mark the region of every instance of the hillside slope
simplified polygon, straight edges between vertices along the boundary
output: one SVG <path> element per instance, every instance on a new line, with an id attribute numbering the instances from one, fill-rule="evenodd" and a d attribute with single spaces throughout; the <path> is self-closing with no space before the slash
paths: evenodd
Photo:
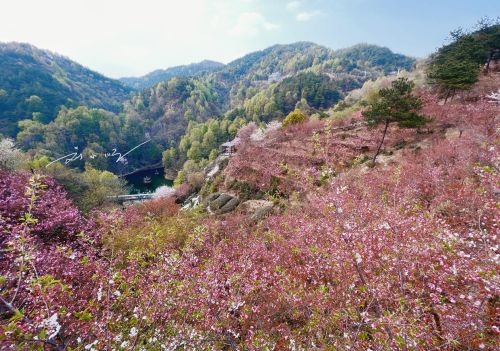
<path id="1" fill-rule="evenodd" d="M 168 163 L 172 175 L 181 170 L 188 159 L 194 161 L 199 168 L 212 155 L 216 154 L 219 144 L 233 137 L 239 127 L 251 121 L 264 122 L 282 118 L 299 105 L 309 114 L 320 113 L 334 105 L 351 90 L 359 87 L 366 81 L 397 69 L 411 69 L 414 62 L 412 58 L 392 53 L 389 49 L 365 44 L 343 50 L 335 51 L 312 43 L 301 42 L 293 44 L 273 46 L 262 51 L 249 54 L 213 72 L 192 76 L 170 78 L 142 91 L 133 93 L 131 98 L 124 102 L 123 114 L 114 116 L 101 111 L 62 111 L 58 119 L 48 112 L 42 112 L 50 107 L 56 112 L 62 103 L 72 107 L 78 104 L 86 104 L 99 107 L 99 99 L 104 92 L 96 88 L 96 98 L 90 101 L 85 94 L 91 85 L 78 83 L 69 79 L 71 71 L 58 68 L 69 61 L 29 47 L 21 47 L 38 54 L 31 60 L 36 63 L 40 61 L 45 65 L 22 65 L 23 69 L 32 69 L 34 78 L 40 76 L 38 84 L 26 84 L 26 88 L 5 93 L 3 98 L 17 105 L 5 110 L 7 124 L 14 132 L 17 119 L 32 118 L 36 121 L 23 123 L 17 139 L 23 148 L 56 159 L 71 152 L 77 146 L 82 150 L 97 152 L 109 148 L 128 150 L 151 139 L 143 153 L 133 153 L 128 156 L 126 165 L 120 165 L 120 172 L 127 173 L 137 169 L 159 163 L 162 158 L 162 152 L 168 149 L 171 159 Z M 106 162 L 97 162 L 86 160 L 94 165 L 117 171 L 117 165 Z M 81 133 L 91 125 L 100 127 L 93 133 Z M 39 96 L 28 89 L 39 89 Z M 50 88 L 51 96 L 42 95 Z M 87 125 L 84 121 L 88 118 L 94 122 Z M 28 61 L 28 55 L 24 54 L 23 62 Z M 77 165 L 82 169 L 85 163 L 81 162 Z M 187 65 L 180 70 L 190 70 Z M 17 97 L 9 100 L 10 95 Z M 75 91 L 74 87 L 83 88 Z"/>
<path id="2" fill-rule="evenodd" d="M 470 91 L 445 103 L 428 88 L 417 91 L 424 101 L 423 112 L 434 120 L 421 130 L 390 128 L 383 155 L 375 167 L 366 167 L 366 154 L 371 156 L 381 135 L 380 128 L 370 129 L 361 124 L 359 112 L 337 121 L 312 121 L 287 128 L 275 127 L 261 134 L 251 125 L 240 131 L 240 146 L 226 168 L 206 185 L 200 208 L 180 210 L 170 197 L 84 218 L 65 196 L 65 192 L 51 179 L 25 172 L 0 171 L 0 221 L 6 229 L 5 254 L 0 257 L 4 305 L 2 325 L 10 331 L 0 341 L 2 348 L 34 349 L 40 341 L 55 349 L 108 346 L 116 349 L 139 345 L 147 350 L 189 348 L 195 350 L 474 350 L 497 351 L 499 331 L 498 314 L 500 287 L 498 276 L 498 198 L 500 174 L 499 105 L 488 101 L 483 91 L 500 83 L 500 75 L 494 72 Z M 232 212 L 219 215 L 204 211 L 208 202 L 213 208 L 237 197 L 243 202 Z M 256 217 L 250 210 L 265 202 L 267 211 Z"/>
<path id="3" fill-rule="evenodd" d="M 195 76 L 215 71 L 224 67 L 224 64 L 215 61 L 205 60 L 198 63 L 194 63 L 187 65 L 176 66 L 165 69 L 159 69 L 140 77 L 124 77 L 119 79 L 124 85 L 137 90 L 141 90 L 152 87 L 162 81 L 168 80 L 174 77 L 182 77 Z"/>
<path id="4" fill-rule="evenodd" d="M 337 51 L 310 42 L 299 42 L 294 44 L 273 46 L 261 51 L 251 53 L 226 65 L 213 73 L 198 77 L 173 78 L 136 94 L 126 106 L 127 114 L 133 118 L 135 124 L 142 126 L 162 148 L 176 147 L 190 122 L 202 123 L 213 117 L 221 120 L 225 115 L 230 122 L 238 118 L 243 120 L 260 122 L 283 117 L 301 101 L 311 107 L 313 111 L 320 111 L 331 107 L 349 91 L 359 87 L 367 80 L 375 78 L 398 69 L 410 70 L 416 60 L 399 54 L 394 54 L 389 49 L 365 44 Z"/>
<path id="5" fill-rule="evenodd" d="M 44 50 L 39 49 L 29 44 L 11 43 L 0 43 L 0 119 L 1 123 L 0 134 L 15 136 L 18 129 L 16 124 L 19 120 L 32 118 L 45 123 L 54 119 L 61 106 L 73 107 L 83 105 L 102 108 L 116 112 L 121 109 L 121 105 L 129 96 L 129 89 L 123 86 L 120 82 L 108 78 L 81 65 L 63 56 Z"/>

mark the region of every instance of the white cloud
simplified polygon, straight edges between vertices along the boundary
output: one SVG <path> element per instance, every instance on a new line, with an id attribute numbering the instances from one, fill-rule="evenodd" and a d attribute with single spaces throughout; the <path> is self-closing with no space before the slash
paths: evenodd
<path id="1" fill-rule="evenodd" d="M 293 12 L 297 11 L 300 7 L 301 5 L 301 1 L 297 1 L 297 0 L 295 1 L 291 1 L 287 3 L 286 7 L 288 11 Z"/>
<path id="2" fill-rule="evenodd" d="M 295 19 L 300 22 L 306 22 L 317 16 L 321 14 L 322 13 L 318 10 L 308 10 L 304 8 L 304 0 L 295 0 L 291 1 L 286 4 L 286 8 L 287 10 L 295 15 Z"/>
<path id="3" fill-rule="evenodd" d="M 296 16 L 296 20 L 300 22 L 306 22 L 317 16 L 321 15 L 320 11 L 316 10 L 315 11 L 303 12 L 298 13 Z"/>
<path id="4" fill-rule="evenodd" d="M 244 12 L 239 15 L 236 25 L 231 29 L 231 35 L 239 37 L 253 37 L 264 31 L 271 31 L 280 27 L 278 25 L 268 21 L 261 13 L 257 12 Z"/>

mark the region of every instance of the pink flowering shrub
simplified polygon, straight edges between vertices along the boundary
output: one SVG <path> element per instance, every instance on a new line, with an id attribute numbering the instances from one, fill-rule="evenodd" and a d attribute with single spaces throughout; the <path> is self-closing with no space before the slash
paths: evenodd
<path id="1" fill-rule="evenodd" d="M 319 178 L 325 167 L 332 173 L 339 173 L 350 167 L 358 156 L 372 152 L 376 147 L 381 132 L 376 129 L 370 130 L 363 124 L 358 113 L 348 121 L 335 121 L 330 124 L 313 120 L 288 128 L 277 130 L 262 141 L 256 141 L 248 140 L 241 145 L 237 154 L 231 158 L 225 173 L 229 178 L 248 183 L 261 190 L 269 190 L 275 188 L 285 195 L 289 195 L 293 191 L 305 192 L 309 190 L 309 185 L 303 182 L 308 179 L 310 184 Z M 386 144 L 391 146 L 402 140 L 411 140 L 419 137 L 414 130 L 403 130 L 391 126 L 387 139 Z M 352 128 L 340 129 L 352 124 Z"/>
<path id="2" fill-rule="evenodd" d="M 86 309 L 90 307 L 95 281 L 95 276 L 99 274 L 100 261 L 96 256 L 96 238 L 91 235 L 92 224 L 86 222 L 78 211 L 66 197 L 65 192 L 51 179 L 25 173 L 3 172 L 0 179 L 0 221 L 2 225 L 1 239 L 2 253 L 0 260 L 1 278 L 1 297 L 0 306 L 2 334 L 0 342 L 4 347 L 13 343 L 20 349 L 63 349 L 76 340 L 77 336 L 87 329 Z"/>
<path id="3" fill-rule="evenodd" d="M 499 289 L 496 273 L 498 244 L 494 189 L 483 169 L 498 156 L 497 148 L 485 148 L 465 139 L 455 143 L 438 140 L 427 150 L 407 155 L 407 164 L 366 173 L 353 170 L 338 177 L 325 187 L 303 208 L 270 218 L 255 232 L 240 218 L 233 217 L 209 227 L 205 241 L 195 259 L 190 255 L 183 257 L 192 265 L 182 283 L 184 297 L 176 301 L 175 306 L 191 317 L 188 322 L 211 341 L 205 344 L 253 349 L 346 349 L 461 349 L 494 349 L 499 331 L 496 318 Z"/>
<path id="4" fill-rule="evenodd" d="M 84 223 L 83 218 L 76 208 L 67 197 L 61 186 L 57 185 L 53 179 L 46 178 L 41 180 L 39 187 L 39 195 L 36 199 L 32 214 L 37 220 L 31 228 L 31 232 L 36 235 L 41 239 L 47 241 L 53 239 L 65 241 L 73 239 L 74 234 L 81 230 Z M 14 231 L 18 230 L 20 224 L 19 219 L 26 211 L 31 198 L 25 195 L 27 185 L 31 174 L 23 172 L 10 173 L 3 171 L 0 175 L 0 216 L 5 222 L 6 228 Z"/>
<path id="5" fill-rule="evenodd" d="M 230 162 L 226 175 L 265 189 L 275 185 L 283 195 L 296 190 L 306 194 L 303 201 L 256 224 L 240 213 L 208 217 L 193 211 L 181 211 L 172 199 L 163 199 L 114 212 L 94 213 L 95 219 L 84 220 L 66 199 L 63 191 L 49 179 L 25 174 L 2 173 L 0 184 L 0 219 L 2 227 L 0 348 L 64 350 L 496 350 L 500 333 L 498 318 L 500 286 L 498 278 L 498 204 L 499 164 L 498 111 L 480 101 L 442 105 L 428 94 L 425 109 L 434 120 L 423 132 L 393 129 L 388 135 L 387 148 L 392 149 L 402 138 L 412 145 L 391 156 L 393 160 L 368 169 L 357 158 L 376 144 L 378 131 L 360 127 L 332 130 L 353 121 L 340 121 L 329 126 L 317 121 L 273 132 L 260 142 L 252 142 L 250 128 L 242 135 L 242 146 Z M 463 133 L 450 137 L 447 132 L 451 124 Z M 321 178 L 330 168 L 334 174 Z"/>

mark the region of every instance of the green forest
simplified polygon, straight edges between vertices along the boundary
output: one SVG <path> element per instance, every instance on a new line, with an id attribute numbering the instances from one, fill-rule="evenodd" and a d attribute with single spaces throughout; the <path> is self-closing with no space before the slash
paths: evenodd
<path id="1" fill-rule="evenodd" d="M 434 3 L 432 11 L 415 2 L 383 4 L 373 2 L 331 2 L 182 1 L 182 11 L 172 2 L 145 9 L 134 2 L 124 17 L 121 6 L 95 1 L 100 12 L 58 4 L 57 21 L 48 22 L 50 5 L 45 1 L 33 15 L 23 12 L 9 25 L 28 31 L 36 16 L 42 16 L 50 30 L 70 30 L 63 20 L 84 20 L 83 35 L 69 36 L 76 50 L 83 38 L 96 48 L 105 43 L 109 50 L 96 66 L 110 74 L 153 69 L 183 57 L 219 57 L 225 64 L 207 60 L 192 64 L 156 70 L 142 76 L 111 79 L 58 54 L 21 43 L 0 43 L 0 350 L 39 351 L 209 351 L 341 351 L 497 351 L 500 338 L 499 222 L 500 140 L 500 19 L 482 18 L 473 28 L 453 30 L 447 39 L 440 31 L 452 22 L 435 23 L 434 11 L 461 17 L 466 4 L 458 10 Z M 226 63 L 222 49 L 256 48 L 259 43 L 289 42 L 285 38 L 307 38 L 314 27 L 318 41 L 326 34 L 336 40 L 353 40 L 358 33 L 375 42 L 387 42 L 407 53 L 410 45 L 435 51 L 427 57 L 410 57 L 377 45 L 363 43 L 337 50 L 305 41 L 271 46 Z M 342 25 L 350 30 L 326 32 L 323 26 Z M 50 32 L 55 48 L 72 52 Z M 235 23 L 220 23 L 231 16 L 211 17 L 215 14 L 234 14 Z M 351 26 L 333 21 L 345 18 Z M 232 28 L 228 35 L 217 29 Z M 435 32 L 432 40 L 422 34 Z M 160 56 L 159 45 L 169 57 Z"/>
<path id="2" fill-rule="evenodd" d="M 129 97 L 130 89 L 124 86 L 120 82 L 106 77 L 60 55 L 45 50 L 41 50 L 29 44 L 7 43 L 0 43 L 0 119 L 2 123 L 0 127 L 0 134 L 12 137 L 19 131 L 18 122 L 25 119 L 29 119 L 45 124 L 49 123 L 55 119 L 59 110 L 63 107 L 73 108 L 81 105 L 100 108 L 115 112 L 121 111 L 122 105 Z"/>
<path id="3" fill-rule="evenodd" d="M 110 80 L 62 57 L 23 44 L 2 44 L 0 53 L 4 59 L 0 67 L 6 74 L 0 76 L 0 105 L 4 122 L 1 134 L 16 138 L 20 146 L 35 157 L 46 157 L 53 160 L 76 151 L 83 156 L 71 163 L 71 167 L 83 170 L 87 167 L 122 174 L 163 162 L 167 173 L 173 175 L 185 169 L 200 168 L 217 153 L 218 145 L 233 138 L 240 127 L 249 122 L 263 123 L 275 119 L 281 119 L 298 107 L 311 115 L 332 107 L 350 91 L 360 87 L 365 81 L 399 70 L 410 70 L 415 63 L 415 59 L 394 53 L 386 48 L 364 44 L 336 51 L 308 42 L 287 45 L 277 45 L 261 51 L 249 54 L 226 65 L 207 62 L 160 71 L 144 77 L 141 83 L 122 82 L 141 90 L 132 92 L 119 81 Z M 114 150 L 123 153 L 137 145 L 150 140 L 138 152 L 127 155 L 125 162 L 116 162 L 116 158 L 104 156 Z M 162 75 L 168 79 L 154 83 Z M 32 84 L 28 77 L 37 79 L 37 84 Z M 14 85 L 20 85 L 21 89 L 12 90 Z"/>

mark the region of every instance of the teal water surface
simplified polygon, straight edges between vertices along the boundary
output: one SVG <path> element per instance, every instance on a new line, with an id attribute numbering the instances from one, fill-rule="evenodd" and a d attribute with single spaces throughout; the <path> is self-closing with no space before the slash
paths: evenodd
<path id="1" fill-rule="evenodd" d="M 173 182 L 164 178 L 164 172 L 163 168 L 158 168 L 156 169 L 140 171 L 126 176 L 124 178 L 131 187 L 130 194 L 140 193 L 147 193 L 154 192 L 158 187 L 166 185 L 172 186 Z M 145 176 L 151 178 L 151 182 L 146 184 L 144 181 Z"/>

